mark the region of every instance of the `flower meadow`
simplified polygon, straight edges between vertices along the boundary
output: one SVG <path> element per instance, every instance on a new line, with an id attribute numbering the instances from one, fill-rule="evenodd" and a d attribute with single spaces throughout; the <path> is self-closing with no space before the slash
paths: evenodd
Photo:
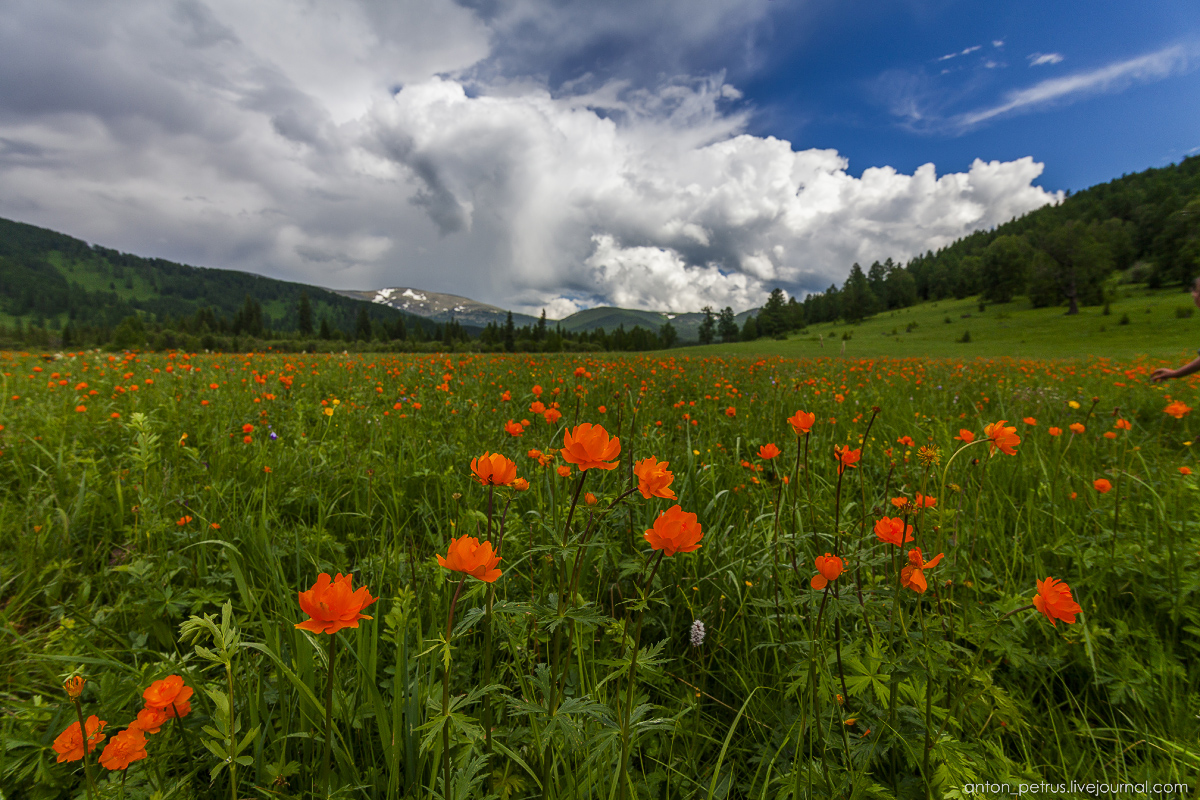
<path id="1" fill-rule="evenodd" d="M 1191 783 L 1200 772 L 1200 536 L 1194 451 L 1197 382 L 1151 385 L 1149 361 L 881 360 L 620 356 L 153 354 L 0 354 L 0 681 L 0 790 L 5 798 L 920 798 L 972 796 L 969 785 L 1077 781 Z"/>

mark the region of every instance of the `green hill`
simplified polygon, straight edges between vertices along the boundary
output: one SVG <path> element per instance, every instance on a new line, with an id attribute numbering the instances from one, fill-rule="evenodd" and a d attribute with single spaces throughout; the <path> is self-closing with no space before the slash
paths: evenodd
<path id="1" fill-rule="evenodd" d="M 765 354 L 795 357 L 842 356 L 853 358 L 894 357 L 996 357 L 1043 358 L 1106 357 L 1129 359 L 1144 355 L 1165 360 L 1176 366 L 1194 358 L 1200 346 L 1200 311 L 1195 308 L 1190 294 L 1176 289 L 1150 289 L 1143 286 L 1123 286 L 1116 290 L 1105 315 L 1103 306 L 1083 308 L 1078 315 L 1068 316 L 1061 307 L 1032 308 L 1024 298 L 1007 304 L 985 303 L 981 312 L 979 297 L 930 301 L 876 315 L 857 323 L 821 323 L 787 334 L 785 339 L 768 338 L 688 349 L 689 354 Z"/>
<path id="2" fill-rule="evenodd" d="M 250 297 L 262 315 L 254 324 L 268 331 L 296 331 L 299 326 L 298 311 L 302 293 L 309 297 L 314 329 L 324 319 L 332 329 L 353 334 L 361 309 L 365 309 L 372 322 L 393 327 L 397 319 L 433 330 L 433 324 L 388 307 L 348 298 L 328 290 L 232 270 L 194 267 L 156 258 L 145 258 L 99 246 L 53 231 L 0 218 L 0 324 L 13 327 L 19 319 L 23 325 L 60 330 L 70 322 L 75 328 L 112 329 L 124 319 L 135 315 L 149 322 L 171 323 L 200 314 L 221 332 L 236 327 Z"/>

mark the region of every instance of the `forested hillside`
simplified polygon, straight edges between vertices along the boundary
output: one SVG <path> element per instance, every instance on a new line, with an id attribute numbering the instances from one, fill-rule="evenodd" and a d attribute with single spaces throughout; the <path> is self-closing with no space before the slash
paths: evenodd
<path id="1" fill-rule="evenodd" d="M 1200 157 L 1191 157 L 1177 164 L 1125 176 L 1068 196 L 1060 205 L 1047 206 L 988 231 L 977 232 L 935 252 L 927 252 L 902 265 L 890 259 L 864 269 L 855 263 L 842 287 L 831 285 L 825 292 L 790 301 L 778 290 L 758 314 L 751 335 L 775 335 L 810 324 L 841 320 L 853 323 L 878 312 L 949 297 L 962 298 L 979 294 L 984 301 L 1006 302 L 1023 295 L 1033 307 L 1063 305 L 1069 315 L 1081 305 L 1102 305 L 1115 283 L 1143 283 L 1152 288 L 1188 284 L 1200 270 Z"/>

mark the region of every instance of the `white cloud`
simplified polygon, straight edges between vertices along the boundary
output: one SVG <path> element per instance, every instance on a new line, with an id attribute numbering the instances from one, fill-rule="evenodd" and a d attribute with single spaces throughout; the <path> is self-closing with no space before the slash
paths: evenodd
<path id="1" fill-rule="evenodd" d="M 1030 62 L 1030 67 L 1051 64 L 1056 64 L 1060 63 L 1064 60 L 1064 56 L 1058 53 L 1050 53 L 1046 54 L 1038 53 L 1033 53 L 1027 57 Z"/>
<path id="2" fill-rule="evenodd" d="M 962 114 L 953 121 L 956 127 L 968 128 L 1003 115 L 1024 110 L 1057 101 L 1064 101 L 1083 95 L 1120 90 L 1133 83 L 1159 80 L 1186 70 L 1189 65 L 1189 54 L 1183 46 L 1176 45 L 1139 57 L 1112 63 L 1101 68 L 1064 77 L 1046 80 L 1027 88 L 1009 93 L 1003 102 L 994 106 Z"/>
<path id="3" fill-rule="evenodd" d="M 883 166 L 852 176 L 836 150 L 794 150 L 789 141 L 748 135 L 739 92 L 720 75 L 644 80 L 587 77 L 550 91 L 545 80 L 503 74 L 503 62 L 529 56 L 496 39 L 529 23 L 578 37 L 558 16 L 547 21 L 516 0 L 491 17 L 446 0 L 409 0 L 393 5 L 309 3 L 302 14 L 281 0 L 249 5 L 217 0 L 131 6 L 114 0 L 73 7 L 39 0 L 14 0 L 0 29 L 0 73 L 29 76 L 0 84 L 0 214 L 65 231 L 111 247 L 203 265 L 236 268 L 339 288 L 422 287 L 556 317 L 597 303 L 688 312 L 707 304 L 751 308 L 776 284 L 797 295 L 842 281 L 851 263 L 910 256 L 1059 198 L 1033 185 L 1042 167 L 1031 159 L 972 164 L 968 172 L 938 175 L 930 163 L 907 175 Z M 737 18 L 733 2 L 707 9 L 682 30 L 696 46 Z M 664 7 L 685 18 L 693 4 L 674 3 L 653 10 L 663 22 Z M 438 35 L 402 23 L 411 18 L 436 21 Z M 623 30 L 620 14 L 604 14 L 605 24 Z"/>
<path id="4" fill-rule="evenodd" d="M 1002 48 L 1005 44 L 1004 40 L 993 40 L 991 43 L 994 48 Z"/>

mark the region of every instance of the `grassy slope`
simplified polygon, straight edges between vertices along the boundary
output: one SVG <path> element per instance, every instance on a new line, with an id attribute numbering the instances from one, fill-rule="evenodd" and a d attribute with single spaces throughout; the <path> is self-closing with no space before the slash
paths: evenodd
<path id="1" fill-rule="evenodd" d="M 792 333 L 786 341 L 769 339 L 687 349 L 689 354 L 757 354 L 802 357 L 842 355 L 842 335 L 851 333 L 843 354 L 849 357 L 990 357 L 1003 356 L 1049 358 L 1101 356 L 1127 359 L 1142 355 L 1184 362 L 1200 350 L 1200 310 L 1189 318 L 1176 318 L 1177 307 L 1192 307 L 1191 295 L 1175 290 L 1149 290 L 1139 287 L 1122 287 L 1108 317 L 1102 315 L 1102 307 L 1081 308 L 1077 317 L 1065 316 L 1063 307 L 1032 309 L 1023 297 L 1009 304 L 991 304 L 980 314 L 977 298 L 931 302 L 892 312 L 885 312 L 856 325 L 841 323 L 810 326 L 804 334 Z M 965 330 L 970 332 L 970 343 L 958 342 Z M 1129 325 L 1117 324 L 1125 313 L 1130 319 Z M 909 323 L 918 323 L 911 332 L 905 332 Z"/>

